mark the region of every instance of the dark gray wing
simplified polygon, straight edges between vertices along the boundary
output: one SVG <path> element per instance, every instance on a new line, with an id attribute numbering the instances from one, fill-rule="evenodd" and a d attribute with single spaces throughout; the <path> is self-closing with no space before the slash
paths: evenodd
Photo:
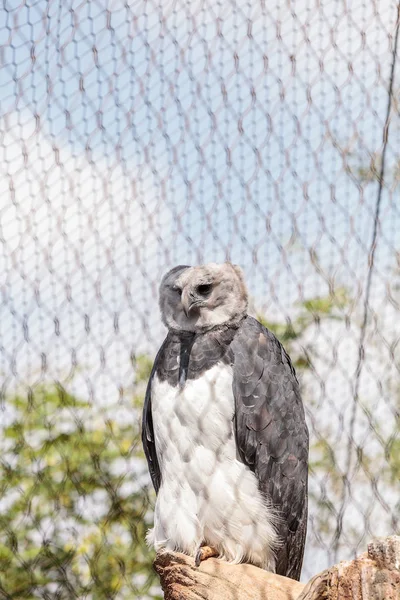
<path id="1" fill-rule="evenodd" d="M 157 370 L 159 361 L 164 351 L 167 340 L 165 340 L 158 353 L 154 362 L 147 386 L 143 410 L 142 421 L 142 442 L 144 451 L 147 461 L 150 474 L 156 492 L 157 494 L 161 484 L 161 473 L 157 457 L 156 450 L 153 423 L 151 401 L 151 389 L 154 376 Z"/>
<path id="2" fill-rule="evenodd" d="M 308 438 L 308 434 L 298 382 L 289 357 L 274 335 L 253 318 L 247 316 L 242 323 L 231 345 L 233 353 L 233 389 L 235 400 L 236 424 L 236 440 L 240 458 L 255 474 L 258 479 L 260 489 L 272 503 L 281 518 L 276 528 L 281 542 L 276 551 L 276 573 L 295 579 L 300 579 L 306 534 L 307 520 Z"/>

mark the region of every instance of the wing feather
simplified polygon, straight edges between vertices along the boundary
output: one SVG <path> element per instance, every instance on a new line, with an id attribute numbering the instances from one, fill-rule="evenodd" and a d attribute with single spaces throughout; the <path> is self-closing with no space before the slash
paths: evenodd
<path id="1" fill-rule="evenodd" d="M 158 352 L 155 359 L 147 386 L 146 391 L 142 417 L 142 442 L 144 451 L 147 461 L 150 474 L 155 490 L 157 494 L 161 484 L 161 474 L 156 451 L 152 412 L 151 399 L 151 390 L 153 379 L 159 365 L 160 358 L 164 353 L 167 339 L 165 340 Z"/>
<path id="2" fill-rule="evenodd" d="M 272 503 L 279 515 L 278 533 L 281 543 L 277 551 L 276 573 L 299 580 L 302 565 L 307 523 L 308 434 L 298 382 L 289 357 L 274 335 L 253 318 L 247 316 L 232 342 L 234 376 L 233 380 L 236 420 L 236 439 L 240 458 L 255 474 L 258 479 L 260 489 Z"/>

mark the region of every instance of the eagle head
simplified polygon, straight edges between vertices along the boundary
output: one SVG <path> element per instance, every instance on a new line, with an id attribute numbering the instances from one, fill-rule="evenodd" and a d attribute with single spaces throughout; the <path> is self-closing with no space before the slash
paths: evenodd
<path id="1" fill-rule="evenodd" d="M 239 323 L 247 313 L 248 295 L 242 271 L 237 265 L 228 262 L 221 264 L 212 263 L 205 265 L 193 267 L 187 266 L 178 266 L 169 271 L 163 278 L 160 287 L 160 308 L 163 322 L 169 329 L 174 331 L 199 332 L 206 331 L 223 325 L 234 326 Z"/>

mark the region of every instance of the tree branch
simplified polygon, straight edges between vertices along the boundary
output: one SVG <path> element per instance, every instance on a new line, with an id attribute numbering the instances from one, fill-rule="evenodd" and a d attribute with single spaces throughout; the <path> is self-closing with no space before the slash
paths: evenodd
<path id="1" fill-rule="evenodd" d="M 166 600 L 325 600 L 400 600 L 400 537 L 392 536 L 387 538 L 375 540 L 368 547 L 368 552 L 351 561 L 342 562 L 313 577 L 307 584 L 300 583 L 291 579 L 270 573 L 249 564 L 232 565 L 221 560 L 212 558 L 202 562 L 199 568 L 195 567 L 193 558 L 182 554 L 162 551 L 157 554 L 154 566 L 159 576 Z"/>

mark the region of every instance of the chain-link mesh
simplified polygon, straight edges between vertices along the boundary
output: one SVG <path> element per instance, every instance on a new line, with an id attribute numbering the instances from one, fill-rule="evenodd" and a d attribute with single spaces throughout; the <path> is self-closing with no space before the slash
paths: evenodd
<path id="1" fill-rule="evenodd" d="M 293 358 L 300 379 L 310 434 L 309 525 L 303 578 L 364 550 L 370 537 L 392 534 L 398 526 L 400 458 L 399 323 L 400 291 L 399 194 L 400 160 L 398 29 L 399 9 L 395 0 L 346 2 L 197 2 L 69 1 L 4 2 L 0 11 L 1 107 L 0 283 L 1 287 L 0 353 L 1 399 L 0 597 L 8 598 L 151 598 L 161 596 L 144 539 L 153 517 L 154 495 L 141 448 L 139 431 L 144 389 L 155 353 L 165 334 L 156 304 L 161 276 L 174 265 L 232 261 L 243 268 L 251 297 L 252 311 L 278 335 Z"/>

